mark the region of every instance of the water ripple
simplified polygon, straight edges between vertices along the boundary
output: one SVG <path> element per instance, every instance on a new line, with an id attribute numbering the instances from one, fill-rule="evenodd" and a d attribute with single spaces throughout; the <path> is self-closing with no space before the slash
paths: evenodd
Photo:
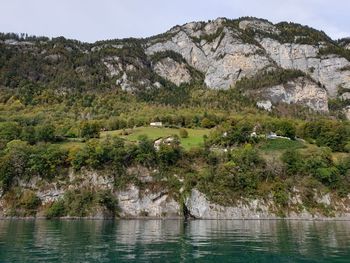
<path id="1" fill-rule="evenodd" d="M 17 220 L 2 220 L 0 224 L 0 262 L 92 262 L 349 262 L 350 256 L 350 222 L 277 221 L 190 221 L 186 222 L 179 220 L 131 220 L 109 221 L 79 220 L 75 221 Z"/>

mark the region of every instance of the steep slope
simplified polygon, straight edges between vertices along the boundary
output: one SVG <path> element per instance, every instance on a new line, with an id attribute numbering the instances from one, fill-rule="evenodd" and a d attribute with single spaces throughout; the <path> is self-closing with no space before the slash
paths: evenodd
<path id="1" fill-rule="evenodd" d="M 168 32 L 168 38 L 156 38 L 146 44 L 146 53 L 151 54 L 170 50 L 181 54 L 189 64 L 205 74 L 205 84 L 210 88 L 228 88 L 244 77 L 251 77 L 262 71 L 271 70 L 280 68 L 300 70 L 311 77 L 315 84 L 312 89 L 299 95 L 295 91 L 295 98 L 283 101 L 289 103 L 300 102 L 316 110 L 327 111 L 328 106 L 324 95 L 314 97 L 315 93 L 313 91 L 318 84 L 317 94 L 324 94 L 322 87 L 325 87 L 330 98 L 336 98 L 341 90 L 348 90 L 350 86 L 350 80 L 349 61 L 338 54 L 333 54 L 327 47 L 335 45 L 332 40 L 323 33 L 310 28 L 294 24 L 283 23 L 275 25 L 265 20 L 250 18 L 246 18 L 235 20 L 229 20 L 222 17 L 214 21 L 206 23 L 195 22 L 175 27 Z M 321 107 L 315 105 L 308 102 L 312 100 L 320 100 Z M 283 97 L 292 97 L 284 92 Z M 271 100 L 276 103 L 276 96 Z M 308 90 L 307 86 L 302 90 Z"/>
<path id="2" fill-rule="evenodd" d="M 348 39 L 334 41 L 324 33 L 308 27 L 290 23 L 273 24 L 266 20 L 248 17 L 234 20 L 222 18 L 206 22 L 193 22 L 180 26 L 176 26 L 163 34 L 145 39 L 131 39 L 102 41 L 91 44 L 82 43 L 62 38 L 51 39 L 43 38 L 23 38 L 13 35 L 2 35 L 0 39 L 1 61 L 1 69 L 0 86 L 18 88 L 26 81 L 35 82 L 38 86 L 50 87 L 61 93 L 86 90 L 100 90 L 117 88 L 134 93 L 154 91 L 165 88 L 173 89 L 177 86 L 191 86 L 195 83 L 214 89 L 228 89 L 244 79 L 253 78 L 262 73 L 284 70 L 298 70 L 304 73 L 303 80 L 298 77 L 289 80 L 289 87 L 294 85 L 293 93 L 279 87 L 279 96 L 275 96 L 276 86 L 287 84 L 283 78 L 270 84 L 270 89 L 266 88 L 254 93 L 273 104 L 282 103 L 295 103 L 307 106 L 316 111 L 328 112 L 327 99 L 341 100 L 345 112 L 350 102 L 350 55 Z M 309 85 L 298 85 L 302 82 Z"/>

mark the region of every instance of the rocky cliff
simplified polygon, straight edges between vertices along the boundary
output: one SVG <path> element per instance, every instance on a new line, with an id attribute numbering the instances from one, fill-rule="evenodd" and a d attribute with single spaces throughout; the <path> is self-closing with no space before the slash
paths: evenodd
<path id="1" fill-rule="evenodd" d="M 204 219 L 272 219 L 287 218 L 291 219 L 324 220 L 330 219 L 345 220 L 350 220 L 350 195 L 341 199 L 328 193 L 313 192 L 313 199 L 317 205 L 311 208 L 304 202 L 300 191 L 296 188 L 289 193 L 288 202 L 283 208 L 277 204 L 272 196 L 268 198 L 239 198 L 232 204 L 221 205 L 214 202 L 197 188 L 186 189 L 183 184 L 178 192 L 165 187 L 156 187 L 160 183 L 155 177 L 154 171 L 151 171 L 144 167 L 137 166 L 129 169 L 127 173 L 129 178 L 135 178 L 134 183 L 128 183 L 123 186 L 116 187 L 113 175 L 105 171 L 84 170 L 78 173 L 70 170 L 67 180 L 51 182 L 39 179 L 27 181 L 19 180 L 18 184 L 21 188 L 12 193 L 8 193 L 0 198 L 0 218 L 16 216 L 26 216 L 46 217 L 45 209 L 67 198 L 67 193 L 85 188 L 92 192 L 99 192 L 110 191 L 116 201 L 117 209 L 113 212 L 99 203 L 93 203 L 87 198 L 79 206 L 90 206 L 86 214 L 81 215 L 67 214 L 66 217 L 82 217 L 102 219 L 118 217 L 123 218 L 181 218 Z M 40 206 L 34 211 L 13 206 L 14 199 L 13 195 L 25 195 L 29 192 L 33 192 L 39 199 Z M 76 192 L 75 198 L 79 198 L 80 192 Z M 178 183 L 182 184 L 180 178 Z"/>

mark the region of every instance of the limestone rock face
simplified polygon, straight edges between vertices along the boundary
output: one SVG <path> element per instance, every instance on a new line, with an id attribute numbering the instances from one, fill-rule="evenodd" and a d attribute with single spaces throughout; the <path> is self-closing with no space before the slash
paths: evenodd
<path id="1" fill-rule="evenodd" d="M 136 186 L 131 185 L 126 189 L 116 193 L 117 198 L 120 211 L 119 214 L 122 217 L 140 217 L 144 216 L 151 217 L 177 217 L 181 216 L 180 210 L 180 206 L 175 200 L 170 197 L 167 192 L 157 192 L 155 193 L 148 190 L 142 193 L 140 191 Z"/>
<path id="2" fill-rule="evenodd" d="M 123 72 L 123 68 L 120 62 L 120 61 L 119 57 L 106 57 L 103 61 L 103 63 L 106 67 L 108 71 L 108 73 L 111 77 L 120 75 Z"/>
<path id="3" fill-rule="evenodd" d="M 186 200 L 186 206 L 190 215 L 198 219 L 277 219 L 281 217 L 275 213 L 278 211 L 271 200 L 264 201 L 256 199 L 252 200 L 241 200 L 232 206 L 224 206 L 212 203 L 207 199 L 205 195 L 196 189 L 192 189 L 190 196 Z M 346 205 L 350 199 L 350 195 L 340 202 L 334 203 L 329 194 L 327 194 L 320 196 L 316 196 L 317 203 L 321 203 L 326 207 L 331 205 L 335 208 L 334 217 L 340 220 L 350 220 L 350 210 Z M 297 212 L 291 211 L 284 216 L 290 219 L 320 219 L 325 220 L 330 218 L 318 213 L 311 214 L 304 208 Z M 296 192 L 295 195 L 289 199 L 290 204 L 302 206 L 301 198 Z"/>
<path id="4" fill-rule="evenodd" d="M 265 109 L 263 110 L 271 111 L 272 107 L 272 104 L 270 100 L 265 100 L 261 101 L 258 101 L 257 104 L 258 108 Z"/>
<path id="5" fill-rule="evenodd" d="M 157 74 L 166 79 L 172 82 L 178 86 L 183 83 L 189 83 L 191 80 L 191 76 L 189 71 L 184 63 L 180 63 L 170 58 L 164 58 L 155 64 L 154 69 Z"/>
<path id="6" fill-rule="evenodd" d="M 281 102 L 289 104 L 298 104 L 305 105 L 314 110 L 320 112 L 328 112 L 328 102 L 327 91 L 316 83 L 306 78 L 301 77 L 282 85 L 276 85 L 278 86 L 269 87 L 258 92 L 259 96 L 260 96 L 274 104 Z"/>
<path id="7" fill-rule="evenodd" d="M 261 71 L 279 68 L 300 70 L 308 75 L 321 86 L 325 87 L 326 93 L 315 84 L 308 83 L 302 84 L 298 81 L 284 86 L 280 85 L 269 89 L 268 93 L 276 104 L 279 97 L 281 102 L 302 104 L 317 111 L 328 112 L 326 98 L 337 98 L 340 89 L 350 89 L 350 63 L 346 58 L 335 55 L 320 56 L 319 50 L 327 46 L 327 42 L 320 42 L 314 45 L 308 44 L 287 43 L 278 40 L 282 29 L 266 20 L 249 18 L 240 20 L 235 24 L 223 17 L 207 23 L 201 22 L 194 22 L 172 28 L 166 37 L 154 38 L 145 44 L 145 52 L 149 55 L 159 52 L 171 51 L 182 55 L 188 64 L 204 74 L 204 82 L 209 88 L 218 89 L 227 89 L 234 85 L 240 78 L 253 76 Z M 172 64 L 173 71 L 158 64 L 157 73 L 178 84 L 182 78 L 185 83 L 189 78 L 186 74 L 180 73 L 184 77 L 177 77 L 179 66 Z M 245 31 L 254 32 L 255 36 L 251 39 L 245 35 Z M 345 40 L 341 44 L 345 48 L 349 48 L 349 44 Z M 304 37 L 296 35 L 295 40 Z M 267 37 L 266 34 L 274 35 L 276 37 Z"/>
<path id="8" fill-rule="evenodd" d="M 350 70 L 341 70 L 350 66 L 350 62 L 344 58 L 333 55 L 322 57 L 318 57 L 319 46 L 306 45 L 287 43 L 282 44 L 275 40 L 264 38 L 260 42 L 263 47 L 272 59 L 281 67 L 287 69 L 297 69 L 311 75 L 314 80 L 324 85 L 328 92 L 328 95 L 335 98 L 339 87 L 350 88 Z"/>
<path id="9" fill-rule="evenodd" d="M 248 29 L 259 30 L 270 33 L 275 34 L 279 34 L 280 32 L 273 24 L 267 21 L 263 21 L 258 19 L 253 19 L 251 20 L 244 20 L 239 23 L 239 28 L 244 30 Z"/>
<path id="10" fill-rule="evenodd" d="M 226 207 L 216 204 L 214 204 L 208 201 L 204 194 L 195 189 L 193 189 L 190 196 L 186 201 L 186 206 L 191 216 L 195 218 L 202 219 L 243 219 L 247 218 L 252 219 L 265 219 L 269 218 L 272 219 L 277 217 L 269 212 L 268 206 L 260 201 L 256 200 L 252 201 L 248 204 L 239 203 L 235 206 L 230 207 Z"/>
<path id="11" fill-rule="evenodd" d="M 220 34 L 216 34 L 224 20 L 219 19 L 209 23 L 203 28 L 197 23 L 191 23 L 184 26 L 175 28 L 169 32 L 175 35 L 164 42 L 150 43 L 145 52 L 150 55 L 158 52 L 171 51 L 179 53 L 184 57 L 188 64 L 205 74 L 205 82 L 208 87 L 215 88 L 226 89 L 233 85 L 236 81 L 245 76 L 251 76 L 265 68 L 273 65 L 262 49 L 258 46 L 251 44 L 244 43 L 240 38 L 238 33 L 231 29 L 224 27 Z M 214 38 L 209 40 L 205 38 L 198 42 L 195 38 L 210 36 Z"/>
<path id="12" fill-rule="evenodd" d="M 347 106 L 344 110 L 345 115 L 348 120 L 350 120 L 350 106 Z"/>

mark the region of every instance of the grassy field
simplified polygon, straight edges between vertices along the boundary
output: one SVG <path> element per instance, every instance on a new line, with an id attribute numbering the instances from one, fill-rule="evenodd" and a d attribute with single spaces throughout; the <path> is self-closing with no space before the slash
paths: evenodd
<path id="1" fill-rule="evenodd" d="M 304 143 L 300 141 L 283 139 L 277 138 L 279 139 L 272 139 L 268 140 L 261 145 L 260 148 L 261 150 L 266 152 L 277 151 L 288 150 L 304 148 L 306 147 Z"/>
<path id="2" fill-rule="evenodd" d="M 178 135 L 180 138 L 181 146 L 188 150 L 194 147 L 200 146 L 204 144 L 203 135 L 207 135 L 210 133 L 210 129 L 186 129 L 188 133 L 188 138 L 181 138 L 179 135 L 179 129 L 171 128 L 167 128 L 145 127 L 140 127 L 133 129 L 129 129 L 126 131 L 130 134 L 126 135 L 122 135 L 123 130 L 107 131 L 101 133 L 101 139 L 109 135 L 112 136 L 118 136 L 125 139 L 129 141 L 136 142 L 140 135 L 145 135 L 149 138 L 153 140 L 160 138 L 162 138 L 173 135 Z"/>

